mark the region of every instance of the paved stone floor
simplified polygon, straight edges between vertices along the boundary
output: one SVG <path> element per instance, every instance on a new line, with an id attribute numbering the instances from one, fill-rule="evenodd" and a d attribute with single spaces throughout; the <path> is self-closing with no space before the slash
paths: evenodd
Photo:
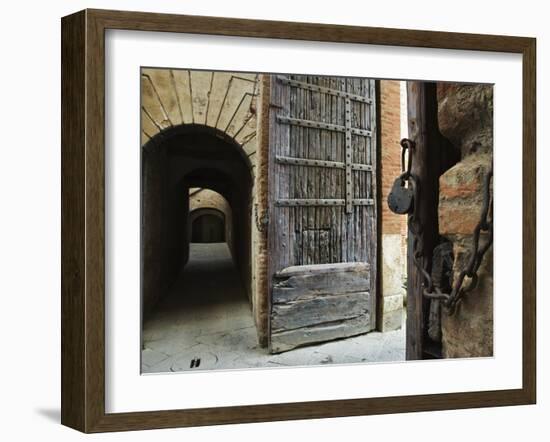
<path id="1" fill-rule="evenodd" d="M 231 369 L 259 367 L 267 367 L 400 361 L 405 359 L 405 329 L 386 333 L 372 332 L 364 335 L 297 349 L 277 355 L 271 355 L 258 345 L 251 310 L 226 244 L 222 243 L 191 244 L 189 262 L 170 292 L 145 323 L 143 332 L 142 373 L 176 372 L 190 370 Z M 191 368 L 191 360 L 200 358 L 199 368 Z"/>

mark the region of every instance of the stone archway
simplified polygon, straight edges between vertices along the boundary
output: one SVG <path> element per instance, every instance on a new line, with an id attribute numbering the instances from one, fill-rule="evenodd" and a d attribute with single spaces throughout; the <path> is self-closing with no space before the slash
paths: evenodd
<path id="1" fill-rule="evenodd" d="M 256 171 L 263 167 L 256 168 L 259 121 L 257 109 L 262 75 L 256 74 L 186 70 L 182 69 L 144 68 L 141 71 L 141 146 L 150 145 L 152 140 L 159 135 L 163 135 L 178 127 L 185 126 L 189 127 L 198 126 L 211 129 L 218 137 L 229 140 L 239 146 L 242 155 L 249 163 L 249 172 L 252 178 L 251 207 L 256 204 Z M 256 228 L 252 225 L 252 247 L 256 254 L 263 240 Z M 251 279 L 256 281 L 257 266 L 253 266 Z M 255 283 L 251 289 L 253 298 L 257 297 Z"/>
<path id="2" fill-rule="evenodd" d="M 257 138 L 257 114 L 256 110 L 259 81 L 259 74 L 180 70 L 176 69 L 149 69 L 145 68 L 141 70 L 142 89 L 141 124 L 142 146 L 163 130 L 183 124 L 200 125 L 210 127 L 235 140 L 241 147 L 245 155 L 252 160 L 256 152 Z"/>
<path id="3" fill-rule="evenodd" d="M 251 286 L 249 291 L 260 343 L 265 347 L 267 332 L 267 242 L 265 235 L 254 220 L 256 214 L 263 215 L 267 209 L 267 152 L 266 131 L 261 128 L 267 123 L 261 119 L 268 115 L 267 100 L 262 98 L 269 83 L 269 76 L 253 73 L 242 73 L 199 71 L 181 69 L 145 68 L 141 70 L 141 146 L 148 144 L 159 134 L 163 134 L 177 126 L 185 125 L 189 126 L 198 125 L 212 129 L 221 137 L 230 139 L 239 146 L 250 167 L 249 172 L 252 178 L 251 205 L 255 212 L 251 214 L 251 250 L 255 257 L 250 276 Z"/>

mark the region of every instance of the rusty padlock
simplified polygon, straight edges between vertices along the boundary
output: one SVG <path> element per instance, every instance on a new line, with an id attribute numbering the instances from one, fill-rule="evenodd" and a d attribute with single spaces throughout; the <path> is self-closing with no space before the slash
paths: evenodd
<path id="1" fill-rule="evenodd" d="M 414 202 L 413 193 L 411 187 L 405 187 L 406 181 L 403 174 L 395 180 L 387 199 L 388 205 L 391 211 L 397 214 L 407 214 L 412 212 Z"/>

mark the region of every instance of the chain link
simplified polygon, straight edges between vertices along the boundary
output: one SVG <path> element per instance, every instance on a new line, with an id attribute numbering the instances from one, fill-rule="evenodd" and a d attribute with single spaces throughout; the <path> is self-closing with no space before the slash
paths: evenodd
<path id="1" fill-rule="evenodd" d="M 477 287 L 478 281 L 478 271 L 484 256 L 487 251 L 491 246 L 493 241 L 493 230 L 492 209 L 493 201 L 491 191 L 491 185 L 493 174 L 492 166 L 484 178 L 483 193 L 483 204 L 480 219 L 473 232 L 473 244 L 470 259 L 466 267 L 460 273 L 456 284 L 451 292 L 447 305 L 452 315 L 455 312 L 464 295 Z M 481 245 L 480 236 L 481 232 L 487 232 L 488 236 L 486 240 Z M 470 279 L 469 283 L 464 287 L 464 283 L 466 276 Z"/>
<path id="2" fill-rule="evenodd" d="M 400 142 L 402 148 L 401 157 L 401 166 L 402 174 L 405 174 L 407 180 L 410 175 L 412 166 L 412 156 L 411 151 L 415 146 L 415 142 L 407 138 L 403 138 Z M 408 157 L 407 169 L 405 171 L 405 157 L 406 153 Z"/>

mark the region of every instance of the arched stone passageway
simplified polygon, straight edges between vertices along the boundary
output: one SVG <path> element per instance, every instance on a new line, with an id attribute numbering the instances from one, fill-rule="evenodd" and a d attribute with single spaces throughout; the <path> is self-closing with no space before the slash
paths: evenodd
<path id="1" fill-rule="evenodd" d="M 142 281 L 144 318 L 148 316 L 153 308 L 171 289 L 189 260 L 192 225 L 201 214 L 197 209 L 190 214 L 190 193 L 201 191 L 217 193 L 227 204 L 230 215 L 229 220 L 222 219 L 222 232 L 218 236 L 229 245 L 230 254 L 245 292 L 249 297 L 252 283 L 251 260 L 251 217 L 252 179 L 250 162 L 239 144 L 233 139 L 217 129 L 202 125 L 188 124 L 167 128 L 152 138 L 142 147 Z M 222 212 L 217 213 L 213 208 L 205 215 L 225 218 Z M 188 296 L 182 292 L 180 296 Z"/>
<path id="2" fill-rule="evenodd" d="M 146 146 L 178 127 L 185 126 L 198 126 L 211 129 L 217 138 L 224 139 L 239 146 L 241 156 L 249 166 L 248 170 L 253 186 L 250 205 L 262 221 L 267 211 L 267 141 L 266 118 L 268 114 L 266 89 L 269 80 L 264 74 L 241 72 L 223 72 L 160 68 L 141 68 L 141 146 Z M 262 346 L 267 345 L 268 316 L 267 261 L 267 236 L 262 232 L 253 215 L 250 234 L 247 238 L 254 258 L 250 276 L 244 278 L 247 282 L 247 292 L 252 301 L 252 307 L 259 340 Z M 142 278 L 143 292 L 151 293 L 151 300 L 143 298 L 144 311 L 158 299 Z M 234 253 L 232 241 L 239 233 L 227 234 L 228 217 L 226 213 L 226 241 L 233 257 L 236 261 L 239 254 Z M 159 262 L 152 262 L 152 269 L 142 269 L 142 274 L 148 272 L 169 274 L 173 269 L 161 269 Z M 196 180 L 196 185 L 202 189 L 205 180 Z M 215 192 L 224 185 L 207 188 Z M 184 247 L 182 251 L 184 260 L 188 251 Z M 160 205 L 160 201 L 151 201 L 153 205 Z M 219 193 L 228 198 L 221 189 Z M 189 203 L 193 205 L 192 197 Z M 194 210 L 190 207 L 184 210 Z"/>

